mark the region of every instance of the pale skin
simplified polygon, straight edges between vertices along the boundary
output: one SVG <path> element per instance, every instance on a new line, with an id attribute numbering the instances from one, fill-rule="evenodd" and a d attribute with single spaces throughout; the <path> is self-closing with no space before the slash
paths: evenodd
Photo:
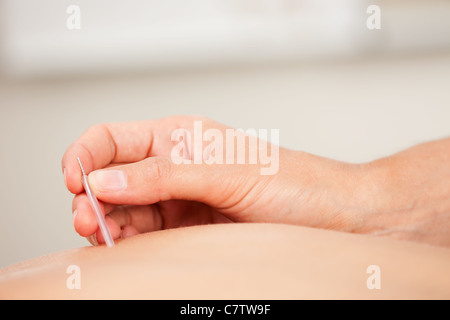
<path id="1" fill-rule="evenodd" d="M 289 225 L 248 223 L 235 223 L 197 226 L 150 232 L 118 241 L 114 249 L 101 246 L 79 248 L 38 258 L 0 271 L 0 299 L 231 299 L 450 299 L 450 250 L 446 248 L 384 238 Z M 380 289 L 371 288 L 373 272 L 367 269 L 373 265 L 379 266 Z M 77 266 L 79 270 L 79 289 L 75 288 L 74 272 L 69 266 Z M 180 310 L 165 310 L 176 313 Z"/>
<path id="2" fill-rule="evenodd" d="M 73 205 L 75 231 L 95 244 L 104 242 L 81 184 L 81 174 L 76 158 L 80 157 L 89 176 L 89 182 L 105 211 L 107 221 L 117 245 L 111 250 L 102 245 L 59 253 L 0 270 L 0 298 L 180 298 L 185 299 L 370 298 L 450 298 L 450 163 L 450 138 L 419 145 L 389 157 L 362 164 L 348 164 L 297 151 L 279 148 L 279 173 L 262 177 L 258 165 L 242 165 L 174 164 L 169 155 L 175 143 L 169 138 L 176 128 L 192 129 L 194 117 L 169 117 L 161 120 L 97 125 L 89 129 L 67 149 L 62 162 L 66 187 L 75 194 Z M 78 265 L 83 271 L 82 290 L 69 290 L 66 286 L 68 265 Z M 377 265 L 381 268 L 382 290 L 369 290 L 365 282 L 370 275 L 365 272 L 369 265 Z M 225 130 L 226 126 L 202 117 L 203 127 Z M 104 175 L 105 171 L 114 173 L 109 177 Z"/>

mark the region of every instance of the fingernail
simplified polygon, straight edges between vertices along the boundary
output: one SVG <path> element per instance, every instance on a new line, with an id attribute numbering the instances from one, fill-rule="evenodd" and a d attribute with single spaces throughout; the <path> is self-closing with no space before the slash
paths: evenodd
<path id="1" fill-rule="evenodd" d="M 94 246 L 98 246 L 98 242 L 96 238 L 96 234 L 94 234 L 88 237 L 85 238 Z"/>
<path id="2" fill-rule="evenodd" d="M 112 192 L 117 191 L 121 191 L 127 187 L 127 178 L 124 171 L 116 170 L 99 170 L 92 172 L 89 176 L 89 181 L 93 186 L 95 188 L 100 191 Z"/>
<path id="3" fill-rule="evenodd" d="M 75 219 L 78 213 L 78 210 L 75 210 L 72 215 L 73 215 L 73 224 L 75 221 Z"/>
<path id="4" fill-rule="evenodd" d="M 64 182 L 67 189 L 67 173 L 66 175 L 67 171 L 66 168 L 64 168 L 63 172 L 64 178 Z"/>

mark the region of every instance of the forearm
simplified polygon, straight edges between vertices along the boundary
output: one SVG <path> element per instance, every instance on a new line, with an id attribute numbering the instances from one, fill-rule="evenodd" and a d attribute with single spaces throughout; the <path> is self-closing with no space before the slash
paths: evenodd
<path id="1" fill-rule="evenodd" d="M 279 184 L 284 186 L 284 193 L 289 193 L 290 181 L 295 180 L 295 191 L 283 210 L 289 213 L 282 216 L 283 222 L 356 233 L 367 233 L 423 242 L 438 245 L 450 246 L 450 138 L 419 145 L 385 158 L 362 164 L 350 164 L 332 160 L 302 152 L 294 152 L 288 157 L 289 161 L 280 164 Z"/>

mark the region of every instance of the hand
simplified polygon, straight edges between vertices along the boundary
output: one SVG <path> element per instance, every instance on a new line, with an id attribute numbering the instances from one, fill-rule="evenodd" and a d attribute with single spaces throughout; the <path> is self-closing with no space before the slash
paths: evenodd
<path id="1" fill-rule="evenodd" d="M 223 143 L 223 164 L 208 162 L 207 142 L 200 151 L 200 164 L 183 163 L 183 158 L 174 157 L 174 150 L 181 142 L 171 140 L 176 129 L 183 128 L 194 137 L 195 121 L 201 121 L 203 132 L 213 128 L 225 138 L 228 127 L 208 119 L 188 117 L 171 117 L 154 121 L 101 124 L 90 128 L 66 151 L 62 162 L 66 185 L 75 196 L 73 204 L 75 230 L 82 236 L 90 238 L 94 235 L 99 243 L 104 243 L 81 183 L 81 173 L 75 158 L 80 157 L 89 176 L 89 182 L 107 215 L 106 219 L 114 239 L 157 230 L 200 224 L 239 222 L 264 222 L 293 224 L 358 233 L 365 233 L 450 246 L 450 139 L 432 142 L 418 146 L 392 156 L 364 164 L 348 164 L 289 149 L 266 147 L 272 151 L 277 150 L 277 170 L 274 174 L 262 175 L 266 162 L 237 164 L 238 150 L 231 157 L 226 152 L 229 141 Z M 265 145 L 252 144 L 256 138 L 247 137 L 246 151 L 249 155 L 257 145 L 260 151 Z M 187 143 L 187 159 L 194 160 L 198 154 L 191 143 Z"/>
<path id="2" fill-rule="evenodd" d="M 278 172 L 272 175 L 261 175 L 264 164 L 237 164 L 237 160 L 227 165 L 224 152 L 224 164 L 184 164 L 176 164 L 171 151 L 180 142 L 171 140 L 172 133 L 179 128 L 185 128 L 194 136 L 194 121 L 201 121 L 203 132 L 209 129 L 218 129 L 225 138 L 228 127 L 208 119 L 188 117 L 169 117 L 161 120 L 125 123 L 112 123 L 93 126 L 68 148 L 62 161 L 66 187 L 76 195 L 73 201 L 74 225 L 77 232 L 84 237 L 95 235 L 98 243 L 104 243 L 95 218 L 81 184 L 81 172 L 76 159 L 80 157 L 93 190 L 107 214 L 106 219 L 114 239 L 156 230 L 201 224 L 240 222 L 269 222 L 295 224 L 350 231 L 357 212 L 354 187 L 361 170 L 358 165 L 350 165 L 279 147 Z"/>

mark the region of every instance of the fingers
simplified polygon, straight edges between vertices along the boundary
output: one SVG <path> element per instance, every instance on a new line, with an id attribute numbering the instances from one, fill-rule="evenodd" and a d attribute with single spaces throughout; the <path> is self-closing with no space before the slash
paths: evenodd
<path id="1" fill-rule="evenodd" d="M 110 230 L 113 239 L 117 239 L 127 237 L 141 233 L 159 230 L 163 229 L 163 221 L 157 205 L 149 206 L 135 206 L 120 207 L 113 205 L 99 202 L 103 212 L 106 214 L 105 220 Z M 73 201 L 74 215 L 73 221 L 75 229 L 80 235 L 87 238 L 93 244 L 99 243 L 101 244 L 105 243 L 103 236 L 100 231 L 95 215 L 89 203 L 87 195 L 83 193 L 76 196 Z"/>
<path id="2" fill-rule="evenodd" d="M 81 158 L 86 174 L 96 169 L 102 168 L 113 162 L 131 162 L 143 159 L 147 156 L 152 142 L 152 121 L 138 122 L 115 124 L 103 124 L 94 126 L 89 129 L 76 141 L 70 146 L 63 156 L 62 165 L 67 188 L 73 193 L 78 194 L 83 190 L 82 185 L 80 180 L 81 172 L 77 162 L 77 157 Z"/>
<path id="3" fill-rule="evenodd" d="M 135 234 L 155 231 L 163 229 L 163 220 L 158 208 L 155 204 L 148 206 L 125 206 L 117 207 L 108 215 L 119 228 L 122 229 L 122 237 L 128 236 L 131 232 Z"/>
<path id="4" fill-rule="evenodd" d="M 171 138 L 172 132 L 179 128 L 192 129 L 195 118 L 191 117 L 178 116 L 174 117 L 165 118 L 153 121 L 146 121 L 102 124 L 96 125 L 90 128 L 68 148 L 63 157 L 62 161 L 62 165 L 66 186 L 72 193 L 77 194 L 83 191 L 83 189 L 80 179 L 81 172 L 77 162 L 77 157 L 80 157 L 87 174 L 94 170 L 100 169 L 105 167 L 112 163 L 129 163 L 139 161 L 151 156 L 169 157 L 173 146 Z"/>
<path id="5" fill-rule="evenodd" d="M 138 162 L 92 172 L 88 177 L 90 186 L 99 199 L 105 202 L 116 204 L 144 205 L 173 199 L 190 200 L 201 202 L 219 209 L 243 198 L 252 188 L 256 183 L 259 175 L 255 170 L 243 165 L 176 164 L 167 158 L 151 157 Z"/>
<path id="6" fill-rule="evenodd" d="M 88 237 L 94 234 L 99 228 L 94 211 L 93 211 L 86 194 L 84 193 L 76 195 L 72 203 L 73 217 L 73 222 L 75 229 L 80 235 L 84 237 Z M 113 210 L 115 206 L 107 204 L 106 205 L 100 201 L 99 202 L 100 206 L 103 212 L 107 214 Z M 110 226 L 110 224 L 107 225 Z"/>

